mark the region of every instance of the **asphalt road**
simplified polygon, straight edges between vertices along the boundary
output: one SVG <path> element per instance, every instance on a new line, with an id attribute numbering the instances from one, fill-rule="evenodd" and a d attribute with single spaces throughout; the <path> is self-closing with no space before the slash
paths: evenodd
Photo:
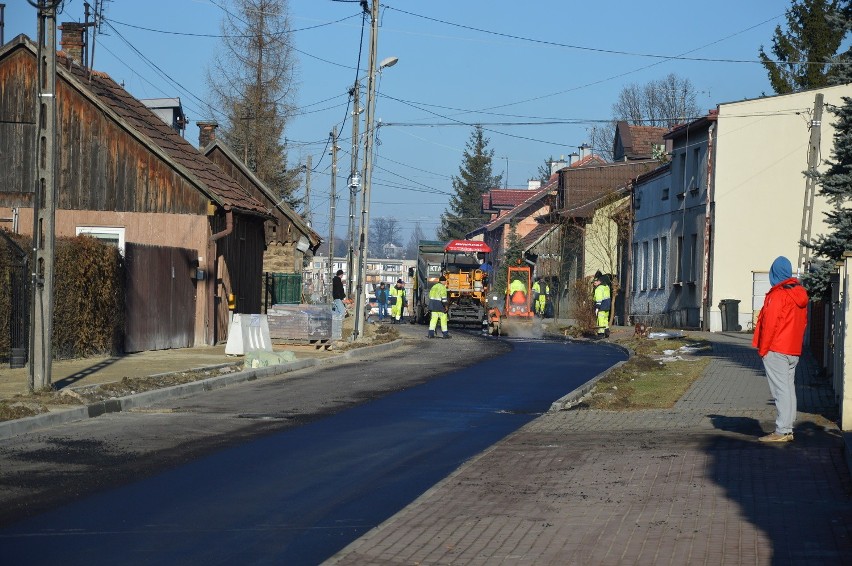
<path id="1" fill-rule="evenodd" d="M 423 340 L 374 360 L 363 360 L 234 387 L 136 413 L 112 415 L 0 444 L 0 503 L 3 507 L 0 543 L 4 557 L 19 562 L 97 563 L 120 556 L 120 563 L 223 563 L 316 564 L 395 513 L 468 459 L 540 414 L 555 400 L 625 356 L 609 346 L 523 340 L 511 342 L 457 335 L 451 340 Z"/>

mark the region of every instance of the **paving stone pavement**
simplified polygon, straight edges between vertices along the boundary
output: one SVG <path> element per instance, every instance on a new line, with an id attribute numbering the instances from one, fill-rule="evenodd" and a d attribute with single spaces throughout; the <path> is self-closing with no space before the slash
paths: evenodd
<path id="1" fill-rule="evenodd" d="M 614 565 L 618 564 L 721 565 L 852 564 L 852 483 L 844 457 L 842 437 L 831 419 L 836 419 L 836 406 L 827 383 L 815 374 L 813 362 L 803 357 L 797 378 L 799 413 L 793 444 L 763 445 L 755 439 L 774 428 L 775 412 L 758 355 L 750 346 L 750 335 L 701 334 L 713 342 L 712 360 L 704 374 L 672 409 L 628 412 L 577 410 L 549 412 L 473 459 L 393 517 L 331 558 L 330 564 L 457 564 Z"/>

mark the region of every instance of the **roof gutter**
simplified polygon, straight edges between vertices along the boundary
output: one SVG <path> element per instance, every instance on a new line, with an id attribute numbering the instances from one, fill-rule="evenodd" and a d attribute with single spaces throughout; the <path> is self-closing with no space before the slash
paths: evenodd
<path id="1" fill-rule="evenodd" d="M 226 236 L 230 235 L 233 231 L 233 212 L 230 206 L 225 205 L 224 209 L 226 213 L 226 224 L 225 229 L 212 235 L 211 237 L 211 241 L 214 242 Z"/>

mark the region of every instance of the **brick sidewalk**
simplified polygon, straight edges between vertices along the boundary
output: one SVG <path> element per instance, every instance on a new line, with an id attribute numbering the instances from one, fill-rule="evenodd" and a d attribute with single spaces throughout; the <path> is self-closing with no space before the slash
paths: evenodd
<path id="1" fill-rule="evenodd" d="M 844 460 L 842 438 L 830 419 L 837 417 L 831 390 L 815 376 L 809 359 L 803 359 L 797 379 L 800 409 L 794 444 L 762 446 L 755 438 L 774 427 L 775 412 L 758 358 L 747 335 L 702 334 L 715 344 L 707 371 L 671 410 L 626 412 L 575 410 L 548 413 L 472 460 L 393 517 L 342 551 L 329 562 L 337 564 L 715 564 L 852 564 L 852 483 Z"/>

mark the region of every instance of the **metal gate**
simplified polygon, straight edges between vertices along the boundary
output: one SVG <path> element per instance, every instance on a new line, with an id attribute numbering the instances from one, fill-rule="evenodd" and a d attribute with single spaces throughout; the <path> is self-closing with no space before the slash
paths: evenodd
<path id="1" fill-rule="evenodd" d="M 27 253 L 3 231 L 0 231 L 0 242 L 3 246 L 2 254 L 4 261 L 0 261 L 0 277 L 8 286 L 8 350 L 4 352 L 12 368 L 25 367 L 28 356 L 29 300 L 29 274 Z"/>

